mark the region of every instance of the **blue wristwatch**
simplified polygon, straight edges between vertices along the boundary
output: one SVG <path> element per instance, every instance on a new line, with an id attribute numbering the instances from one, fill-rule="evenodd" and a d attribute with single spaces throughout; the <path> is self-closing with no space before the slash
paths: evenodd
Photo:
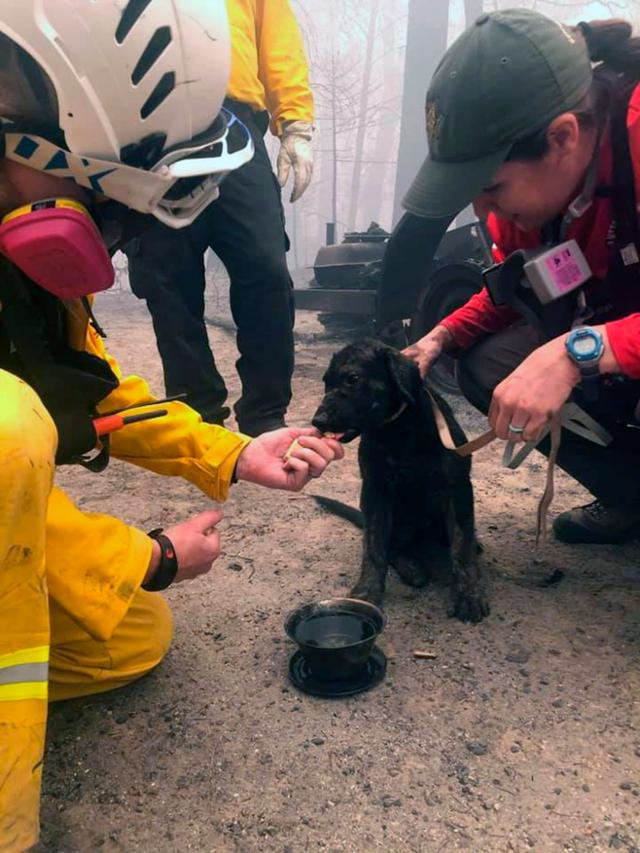
<path id="1" fill-rule="evenodd" d="M 600 375 L 599 370 L 599 363 L 604 351 L 604 342 L 601 334 L 590 326 L 583 326 L 572 330 L 566 339 L 565 346 L 570 359 L 579 367 L 583 389 L 586 397 L 592 400 L 597 396 L 597 381 Z"/>

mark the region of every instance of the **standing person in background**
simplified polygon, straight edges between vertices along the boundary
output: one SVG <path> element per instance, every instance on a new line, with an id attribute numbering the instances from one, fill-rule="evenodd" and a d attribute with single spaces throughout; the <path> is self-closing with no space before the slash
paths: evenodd
<path id="1" fill-rule="evenodd" d="M 255 146 L 255 155 L 250 162 L 230 175 L 221 188 L 220 197 L 191 227 L 177 233 L 158 223 L 127 246 L 132 291 L 145 300 L 152 317 L 168 395 L 186 392 L 187 401 L 206 421 L 222 424 L 228 415 L 226 383 L 216 367 L 204 322 L 205 250 L 210 247 L 221 259 L 229 274 L 231 311 L 237 327 L 237 343 L 240 355 L 237 365 L 242 384 L 242 395 L 234 407 L 240 431 L 252 436 L 282 426 L 291 396 L 291 379 L 294 361 L 293 338 L 294 311 L 291 280 L 285 259 L 288 246 L 280 189 L 293 171 L 292 203 L 302 196 L 312 177 L 313 100 L 308 81 L 308 69 L 301 36 L 288 0 L 235 0 L 227 3 L 232 39 L 232 69 L 225 105 L 248 127 Z M 268 128 L 280 139 L 276 182 L 263 138 Z"/>

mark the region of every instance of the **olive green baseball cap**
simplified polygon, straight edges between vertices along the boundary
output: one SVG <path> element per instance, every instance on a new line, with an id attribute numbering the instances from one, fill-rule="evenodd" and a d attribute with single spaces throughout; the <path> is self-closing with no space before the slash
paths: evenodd
<path id="1" fill-rule="evenodd" d="M 410 213 L 429 218 L 443 218 L 458 213 L 487 187 L 516 142 L 544 128 L 558 115 L 575 107 L 591 88 L 592 68 L 586 44 L 582 34 L 532 10 L 514 9 L 482 14 L 449 48 L 435 71 L 426 97 L 426 121 L 429 153 L 403 201 L 403 205 Z"/>

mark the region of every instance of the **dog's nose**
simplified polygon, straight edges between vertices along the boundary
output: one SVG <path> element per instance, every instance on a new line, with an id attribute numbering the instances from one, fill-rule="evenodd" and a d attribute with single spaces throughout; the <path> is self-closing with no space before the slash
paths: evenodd
<path id="1" fill-rule="evenodd" d="M 329 421 L 326 412 L 321 409 L 319 409 L 314 416 L 312 420 L 312 425 L 322 433 L 327 432 L 329 425 Z"/>

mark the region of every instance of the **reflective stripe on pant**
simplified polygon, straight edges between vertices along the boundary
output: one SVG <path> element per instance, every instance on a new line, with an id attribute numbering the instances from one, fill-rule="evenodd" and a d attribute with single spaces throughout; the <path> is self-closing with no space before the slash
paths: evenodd
<path id="1" fill-rule="evenodd" d="M 24 650 L 0 658 L 0 805 L 0 852 L 5 853 L 21 853 L 37 840 L 40 778 L 46 716 L 48 646 Z M 146 674 L 160 663 L 168 650 L 172 634 L 172 621 L 169 607 L 160 595 L 141 591 L 135 596 L 125 617 L 108 641 L 96 641 L 50 599 L 52 645 L 49 678 L 49 701 L 55 701 L 89 695 L 121 687 Z M 10 762 L 17 762 L 13 773 Z"/>
<path id="2" fill-rule="evenodd" d="M 92 539 L 99 543 L 106 534 L 117 534 L 118 523 L 113 519 L 113 531 L 103 517 L 80 514 L 59 490 L 52 490 L 56 436 L 55 426 L 32 389 L 9 374 L 0 370 L 0 458 L 3 480 L 0 490 L 0 853 L 21 853 L 37 842 L 40 786 L 48 701 L 96 693 L 125 685 L 155 667 L 165 655 L 171 640 L 171 615 L 161 595 L 131 590 L 131 595 L 115 582 L 112 596 L 102 595 L 87 580 L 103 576 L 106 586 L 116 576 L 109 562 L 129 546 L 129 564 L 121 574 L 123 582 L 145 573 L 141 563 L 148 555 L 140 543 L 145 537 L 120 524 L 121 548 L 104 543 L 102 551 L 92 546 Z M 102 640 L 90 635 L 73 616 L 48 595 L 47 576 L 56 570 L 61 591 L 68 590 L 60 581 L 60 574 L 84 588 L 88 604 L 117 613 L 117 621 Z M 65 550 L 60 508 L 69 520 L 70 534 L 86 549 L 69 560 L 70 543 Z M 58 507 L 56 531 L 51 530 L 51 505 Z M 79 606 L 82 597 L 67 595 L 66 602 Z M 106 561 L 105 571 L 100 575 L 99 559 Z M 111 617 L 97 622 L 106 626 L 113 621 Z M 90 571 L 81 562 L 85 552 Z"/>
<path id="3" fill-rule="evenodd" d="M 27 699 L 47 699 L 49 649 L 48 645 L 39 647 L 23 649 L 17 652 L 0 656 L 0 701 Z"/>
<path id="4" fill-rule="evenodd" d="M 47 709 L 47 681 L 46 666 L 49 655 L 49 615 L 45 571 L 45 522 L 49 495 L 52 486 L 57 435 L 53 422 L 37 396 L 27 385 L 4 371 L 0 371 L 0 463 L 2 467 L 2 487 L 0 491 L 0 851 L 24 851 L 37 840 L 40 785 Z"/>

